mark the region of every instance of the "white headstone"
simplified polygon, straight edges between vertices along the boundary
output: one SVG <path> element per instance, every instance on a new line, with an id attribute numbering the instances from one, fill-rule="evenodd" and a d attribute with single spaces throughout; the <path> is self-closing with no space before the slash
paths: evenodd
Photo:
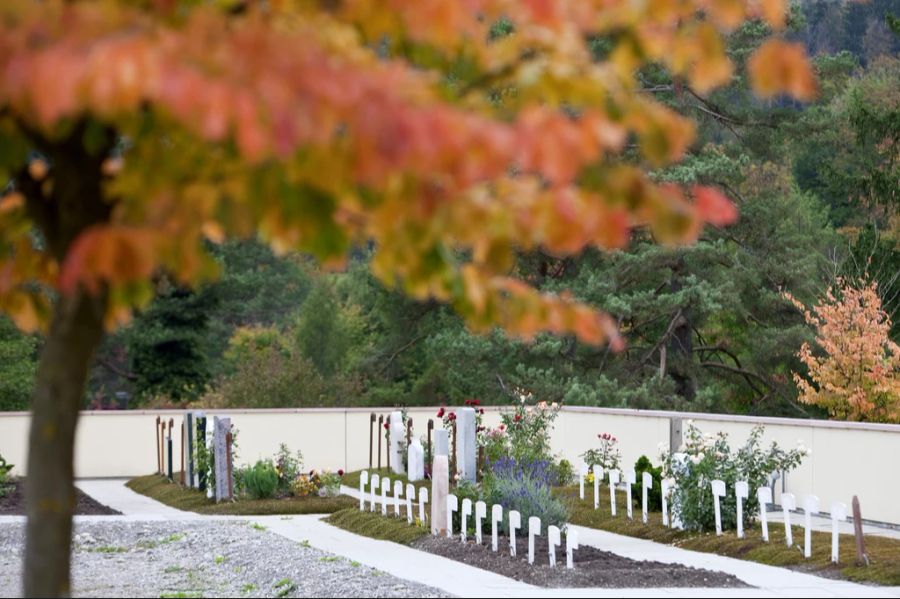
<path id="1" fill-rule="evenodd" d="M 482 543 L 482 521 L 487 515 L 486 503 L 483 501 L 478 501 L 475 505 L 475 519 L 476 541 L 480 546 Z"/>
<path id="2" fill-rule="evenodd" d="M 582 463 L 579 469 L 579 492 L 580 500 L 584 501 L 584 483 L 585 479 L 589 472 L 587 464 Z"/>
<path id="3" fill-rule="evenodd" d="M 846 504 L 839 502 L 834 502 L 831 507 L 832 531 L 832 550 L 831 561 L 834 563 L 839 563 L 839 522 L 843 522 L 847 520 L 848 510 Z"/>
<path id="4" fill-rule="evenodd" d="M 414 439 L 408 449 L 408 480 L 414 482 L 424 479 L 424 449 L 421 443 L 418 439 Z"/>
<path id="5" fill-rule="evenodd" d="M 414 519 L 412 505 L 415 498 L 416 491 L 414 484 L 408 483 L 406 487 L 406 494 L 405 499 L 407 518 L 407 524 L 413 524 Z"/>
<path id="6" fill-rule="evenodd" d="M 446 429 L 437 429 L 433 432 L 435 433 L 434 442 L 434 456 L 445 456 L 449 457 L 449 431 Z"/>
<path id="7" fill-rule="evenodd" d="M 368 471 L 363 470 L 360 475 L 359 489 L 360 497 L 360 511 L 365 511 L 365 487 L 368 485 L 369 475 Z"/>
<path id="8" fill-rule="evenodd" d="M 749 496 L 749 486 L 747 481 L 739 481 L 735 483 L 736 503 L 737 533 L 738 538 L 744 538 L 743 508 L 743 503 Z"/>
<path id="9" fill-rule="evenodd" d="M 404 486 L 402 481 L 398 480 L 394 482 L 393 492 L 393 496 L 394 512 L 395 517 L 399 518 L 401 514 L 401 504 L 400 500 L 403 495 Z"/>
<path id="10" fill-rule="evenodd" d="M 652 490 L 653 482 L 653 478 L 651 473 L 647 472 L 643 472 L 642 477 L 642 521 L 645 525 L 648 521 L 648 493 L 651 488 Z"/>
<path id="11" fill-rule="evenodd" d="M 521 515 L 519 511 L 511 510 L 508 515 L 509 521 L 509 529 L 510 551 L 511 556 L 516 557 L 516 530 L 521 528 Z"/>
<path id="12" fill-rule="evenodd" d="M 428 492 L 427 488 L 423 487 L 419 489 L 419 519 L 422 525 L 424 526 L 426 522 L 426 518 L 425 505 L 429 502 Z"/>
<path id="13" fill-rule="evenodd" d="M 386 477 L 381 480 L 381 512 L 383 516 L 387 516 L 388 497 L 388 493 L 391 488 L 391 480 Z"/>
<path id="14" fill-rule="evenodd" d="M 603 468 L 600 466 L 595 464 L 592 468 L 593 468 L 594 497 L 594 508 L 595 510 L 599 508 L 600 494 L 600 484 L 603 478 Z"/>
<path id="15" fill-rule="evenodd" d="M 542 526 L 540 518 L 535 516 L 530 516 L 528 522 L 529 548 L 528 560 L 530 565 L 534 563 L 534 536 L 541 536 Z"/>
<path id="16" fill-rule="evenodd" d="M 626 492 L 626 503 L 627 519 L 633 519 L 632 490 L 633 489 L 632 485 L 636 484 L 636 473 L 633 468 L 625 472 Z"/>
<path id="17" fill-rule="evenodd" d="M 763 541 L 768 542 L 769 540 L 769 536 L 767 514 L 767 506 L 772 503 L 773 499 L 772 495 L 772 491 L 770 487 L 760 487 L 757 491 L 757 497 L 759 505 L 760 515 L 760 519 Z"/>
<path id="18" fill-rule="evenodd" d="M 574 550 L 579 549 L 579 543 L 577 530 L 573 530 L 572 526 L 568 526 L 566 534 L 566 543 L 567 565 L 568 569 L 574 569 Z"/>
<path id="19" fill-rule="evenodd" d="M 608 477 L 609 475 L 609 484 L 611 507 L 611 515 L 616 516 L 617 511 L 615 490 L 620 481 L 620 470 L 609 470 Z"/>
<path id="20" fill-rule="evenodd" d="M 811 546 L 812 528 L 812 516 L 819 513 L 819 498 L 814 495 L 805 496 L 804 503 L 805 534 L 804 545 L 804 555 L 808 560 L 812 554 Z"/>
<path id="21" fill-rule="evenodd" d="M 433 460 L 432 475 L 431 510 L 431 525 L 433 534 L 438 535 L 444 531 L 440 527 L 445 525 L 447 518 L 447 499 L 449 492 L 449 464 L 447 455 L 435 455 Z"/>
<path id="22" fill-rule="evenodd" d="M 446 522 L 447 538 L 452 538 L 453 534 L 453 513 L 459 510 L 459 504 L 458 497 L 453 494 L 448 494 L 446 501 L 447 513 Z"/>
<path id="23" fill-rule="evenodd" d="M 711 480 L 711 486 L 714 502 L 714 508 L 716 532 L 717 535 L 722 535 L 722 526 L 721 515 L 720 498 L 724 497 L 726 493 L 726 485 L 724 481 L 720 480 Z"/>
<path id="24" fill-rule="evenodd" d="M 498 550 L 498 534 L 499 524 L 503 519 L 503 510 L 502 506 L 498 504 L 494 504 L 492 507 L 491 523 L 492 521 L 492 550 L 496 553 Z"/>
<path id="25" fill-rule="evenodd" d="M 662 523 L 664 527 L 670 526 L 668 508 L 668 501 L 672 483 L 669 478 L 661 479 L 661 489 L 662 511 Z"/>
<path id="26" fill-rule="evenodd" d="M 377 498 L 377 494 L 380 488 L 380 475 L 376 473 L 371 475 L 370 482 L 370 499 L 370 508 L 373 513 L 376 509 Z"/>
<path id="27" fill-rule="evenodd" d="M 557 526 L 551 525 L 547 528 L 548 540 L 549 563 L 551 567 L 555 567 L 557 562 L 556 557 L 556 547 L 561 544 L 561 531 Z"/>
<path id="28" fill-rule="evenodd" d="M 796 499 L 794 495 L 789 493 L 783 493 L 781 497 L 784 522 L 787 547 L 793 546 L 793 542 L 791 522 L 791 510 L 796 510 Z"/>
<path id="29" fill-rule="evenodd" d="M 398 411 L 393 411 L 390 416 L 390 444 L 389 448 L 391 469 L 394 474 L 401 475 L 405 474 L 401 450 L 401 446 L 405 437 L 406 431 L 404 430 L 402 412 Z"/>
<path id="30" fill-rule="evenodd" d="M 461 479 L 472 483 L 476 483 L 477 461 L 476 424 L 476 411 L 472 408 L 463 408 L 457 411 L 456 464 Z"/>
<path id="31" fill-rule="evenodd" d="M 461 519 L 461 540 L 464 544 L 467 540 L 468 518 L 473 512 L 473 501 L 469 498 L 464 498 L 462 502 Z"/>

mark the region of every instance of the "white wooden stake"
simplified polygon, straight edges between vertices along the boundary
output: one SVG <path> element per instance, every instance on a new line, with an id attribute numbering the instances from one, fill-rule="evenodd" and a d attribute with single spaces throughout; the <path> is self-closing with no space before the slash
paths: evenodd
<path id="1" fill-rule="evenodd" d="M 579 492 L 580 500 L 584 500 L 585 496 L 584 489 L 585 476 L 586 477 L 589 471 L 587 464 L 582 463 L 579 469 Z"/>
<path id="2" fill-rule="evenodd" d="M 611 515 L 616 517 L 617 510 L 615 493 L 616 485 L 618 485 L 620 481 L 620 470 L 609 470 L 608 477 L 609 475 L 609 484 L 611 507 Z"/>
<path id="3" fill-rule="evenodd" d="M 791 510 L 796 510 L 796 499 L 794 495 L 789 493 L 783 493 L 781 499 L 784 521 L 786 539 L 786 543 L 789 548 L 793 545 L 792 529 L 791 524 Z"/>
<path id="4" fill-rule="evenodd" d="M 405 500 L 406 504 L 407 522 L 409 524 L 413 524 L 414 519 L 412 505 L 415 498 L 416 493 L 414 484 L 408 483 L 406 487 L 406 493 Z"/>
<path id="5" fill-rule="evenodd" d="M 811 540 L 812 532 L 812 516 L 819 513 L 819 506 L 820 502 L 818 497 L 814 495 L 807 495 L 804 500 L 804 522 L 805 526 L 804 545 L 804 555 L 807 560 L 812 556 Z"/>
<path id="6" fill-rule="evenodd" d="M 642 475 L 642 522 L 647 525 L 648 519 L 648 493 L 651 488 L 652 490 L 653 482 L 653 476 L 648 472 L 644 472 Z"/>
<path id="7" fill-rule="evenodd" d="M 370 504 L 370 510 L 375 513 L 376 507 L 377 497 L 377 493 L 380 488 L 380 476 L 377 474 L 372 474 L 370 481 L 370 491 L 371 495 Z"/>
<path id="8" fill-rule="evenodd" d="M 574 569 L 574 550 L 578 549 L 579 545 L 578 534 L 576 530 L 573 530 L 571 526 L 567 526 L 566 539 L 567 567 L 569 569 Z"/>
<path id="9" fill-rule="evenodd" d="M 365 511 L 365 488 L 368 484 L 369 480 L 369 475 L 368 471 L 363 470 L 360 475 L 359 489 L 360 497 L 360 511 Z"/>
<path id="10" fill-rule="evenodd" d="M 514 557 L 516 556 L 516 537 L 515 533 L 517 529 L 521 528 L 521 516 L 520 512 L 514 510 L 509 512 L 508 519 L 509 517 L 510 549 L 510 555 Z"/>
<path id="11" fill-rule="evenodd" d="M 737 534 L 738 538 L 744 538 L 743 507 L 743 503 L 749 496 L 749 484 L 745 481 L 738 481 L 735 483 L 736 505 L 737 529 Z"/>
<path id="12" fill-rule="evenodd" d="M 404 488 L 402 481 L 394 481 L 394 492 L 393 497 L 394 509 L 394 513 L 395 517 L 400 518 L 400 501 L 402 497 Z"/>
<path id="13" fill-rule="evenodd" d="M 834 502 L 831 507 L 832 531 L 832 552 L 831 559 L 833 563 L 839 563 L 839 522 L 843 522 L 847 520 L 848 510 L 846 504 L 839 502 Z"/>
<path id="14" fill-rule="evenodd" d="M 419 519 L 422 526 L 425 526 L 426 522 L 426 513 L 425 506 L 429 501 L 429 496 L 428 489 L 424 487 L 419 489 Z"/>
<path id="15" fill-rule="evenodd" d="M 557 562 L 556 557 L 556 547 L 561 544 L 561 531 L 557 526 L 551 525 L 547 528 L 548 540 L 549 563 L 551 567 L 555 567 Z"/>
<path id="16" fill-rule="evenodd" d="M 471 498 L 464 498 L 462 502 L 461 519 L 461 542 L 466 544 L 467 536 L 468 516 L 472 515 L 473 509 L 473 504 Z"/>
<path id="17" fill-rule="evenodd" d="M 492 514 L 491 518 L 492 524 L 492 550 L 497 553 L 498 550 L 498 540 L 499 524 L 503 519 L 503 507 L 497 503 L 492 506 Z"/>
<path id="18" fill-rule="evenodd" d="M 486 503 L 482 501 L 478 501 L 475 505 L 476 541 L 478 545 L 482 545 L 482 520 L 487 516 Z"/>
<path id="19" fill-rule="evenodd" d="M 627 519 L 633 519 L 632 490 L 633 489 L 632 485 L 636 484 L 636 473 L 634 469 L 631 469 L 625 472 L 626 492 L 626 503 Z"/>
<path id="20" fill-rule="evenodd" d="M 661 480 L 662 511 L 662 522 L 663 526 L 668 527 L 670 524 L 668 505 L 668 500 L 672 484 L 671 479 L 667 478 Z"/>
<path id="21" fill-rule="evenodd" d="M 771 487 L 759 487 L 757 491 L 757 496 L 760 512 L 760 520 L 762 532 L 762 537 L 765 542 L 769 542 L 769 535 L 767 515 L 767 505 L 772 503 L 773 500 Z"/>
<path id="22" fill-rule="evenodd" d="M 388 493 L 391 488 L 391 480 L 388 478 L 383 478 L 381 481 L 381 512 L 383 516 L 387 516 Z"/>
<path id="23" fill-rule="evenodd" d="M 453 515 L 459 508 L 459 504 L 458 497 L 453 494 L 448 494 L 447 499 L 447 538 L 453 538 Z"/>
<path id="24" fill-rule="evenodd" d="M 717 536 L 722 536 L 722 528 L 720 498 L 725 496 L 726 492 L 726 486 L 724 481 L 720 480 L 711 480 L 711 485 L 714 502 L 715 523 Z"/>
<path id="25" fill-rule="evenodd" d="M 539 517 L 531 516 L 528 521 L 528 535 L 529 539 L 528 552 L 528 558 L 529 564 L 534 564 L 534 548 L 535 542 L 534 540 L 535 536 L 540 536 L 542 531 L 542 524 Z"/>
<path id="26" fill-rule="evenodd" d="M 594 508 L 595 510 L 599 508 L 600 496 L 600 483 L 603 478 L 603 468 L 598 465 L 593 465 L 593 468 L 592 468 L 594 480 L 593 479 L 594 487 Z"/>

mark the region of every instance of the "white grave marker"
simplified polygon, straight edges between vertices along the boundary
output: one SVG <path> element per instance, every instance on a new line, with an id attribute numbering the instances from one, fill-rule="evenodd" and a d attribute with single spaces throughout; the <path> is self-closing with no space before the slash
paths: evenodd
<path id="1" fill-rule="evenodd" d="M 595 510 L 599 508 L 600 496 L 600 484 L 603 478 L 603 468 L 598 465 L 593 465 L 594 501 L 594 508 Z"/>
<path id="2" fill-rule="evenodd" d="M 805 537 L 804 540 L 804 555 L 808 560 L 812 554 L 811 544 L 812 526 L 812 516 L 819 513 L 819 506 L 820 502 L 818 497 L 814 495 L 807 495 L 804 500 Z"/>
<path id="3" fill-rule="evenodd" d="M 794 495 L 789 493 L 783 493 L 781 498 L 784 521 L 786 540 L 787 547 L 792 547 L 793 543 L 791 521 L 791 510 L 796 510 L 796 499 Z"/>
<path id="4" fill-rule="evenodd" d="M 651 488 L 652 490 L 653 482 L 652 474 L 648 472 L 644 472 L 642 475 L 642 521 L 645 525 L 648 521 L 648 493 Z"/>
<path id="5" fill-rule="evenodd" d="M 715 523 L 717 536 L 722 536 L 722 528 L 720 498 L 725 496 L 726 492 L 726 486 L 724 481 L 720 480 L 711 480 L 711 485 L 714 502 Z"/>
<path id="6" fill-rule="evenodd" d="M 769 536 L 767 514 L 767 505 L 771 504 L 773 500 L 771 487 L 760 487 L 757 491 L 757 496 L 760 512 L 760 519 L 763 541 L 768 542 L 769 540 Z"/>
<path id="7" fill-rule="evenodd" d="M 668 499 L 672 484 L 669 478 L 661 479 L 662 516 L 662 520 L 663 526 L 667 527 L 670 526 L 668 508 Z"/>
<path id="8" fill-rule="evenodd" d="M 383 478 L 381 481 L 381 512 L 383 516 L 387 516 L 388 493 L 391 488 L 391 480 L 388 478 Z"/>
<path id="9" fill-rule="evenodd" d="M 449 493 L 449 461 L 447 455 L 436 454 L 433 459 L 433 463 L 431 501 L 431 528 L 433 534 L 438 535 L 441 533 L 440 526 L 446 522 L 447 516 L 446 512 L 447 502 L 447 497 Z"/>
<path id="10" fill-rule="evenodd" d="M 492 549 L 494 552 L 498 552 L 498 532 L 499 524 L 503 519 L 503 510 L 502 506 L 498 504 L 494 504 L 492 507 L 492 514 L 491 518 L 492 526 Z"/>
<path id="11" fill-rule="evenodd" d="M 474 408 L 463 408 L 457 411 L 456 464 L 461 479 L 476 483 L 477 458 L 476 423 L 476 414 Z"/>
<path id="12" fill-rule="evenodd" d="M 452 538 L 453 534 L 453 513 L 459 510 L 459 506 L 458 497 L 453 494 L 448 494 L 446 502 L 447 508 L 447 538 Z"/>
<path id="13" fill-rule="evenodd" d="M 393 495 L 394 513 L 395 517 L 400 518 L 400 499 L 402 498 L 403 494 L 404 487 L 402 481 L 394 481 Z"/>
<path id="14" fill-rule="evenodd" d="M 568 526 L 566 536 L 567 569 L 574 569 L 574 550 L 579 548 L 578 532 L 570 527 Z"/>
<path id="15" fill-rule="evenodd" d="M 616 516 L 617 511 L 615 490 L 620 481 L 620 470 L 609 470 L 608 477 L 609 475 L 609 484 L 611 507 L 611 515 Z"/>
<path id="16" fill-rule="evenodd" d="M 749 484 L 745 481 L 738 481 L 735 483 L 736 505 L 737 529 L 737 534 L 738 538 L 744 538 L 743 509 L 743 501 L 749 497 Z"/>
<path id="17" fill-rule="evenodd" d="M 473 505 L 471 498 L 464 498 L 462 502 L 461 519 L 461 540 L 464 544 L 467 540 L 468 520 L 468 516 L 472 515 Z"/>
<path id="18" fill-rule="evenodd" d="M 588 474 L 589 470 L 587 464 L 582 463 L 579 469 L 579 494 L 582 501 L 584 500 L 584 485 L 585 479 Z"/>
<path id="19" fill-rule="evenodd" d="M 482 521 L 487 515 L 486 503 L 482 501 L 478 501 L 475 505 L 475 519 L 476 541 L 480 546 L 482 543 Z"/>
<path id="20" fill-rule="evenodd" d="M 516 557 L 516 537 L 515 533 L 517 529 L 521 528 L 521 516 L 520 512 L 514 510 L 509 512 L 508 519 L 509 517 L 509 529 L 510 551 L 511 556 Z"/>
<path id="21" fill-rule="evenodd" d="M 424 449 L 421 443 L 418 439 L 414 439 L 408 449 L 408 480 L 414 482 L 424 479 Z"/>
<path id="22" fill-rule="evenodd" d="M 561 531 L 557 526 L 551 525 L 547 528 L 548 540 L 549 563 L 551 567 L 556 567 L 556 547 L 561 544 Z"/>
<path id="23" fill-rule="evenodd" d="M 369 476 L 368 471 L 363 470 L 360 475 L 359 491 L 360 495 L 360 511 L 365 511 L 365 488 L 368 484 Z"/>
<path id="24" fill-rule="evenodd" d="M 529 541 L 528 558 L 529 564 L 534 564 L 534 536 L 541 536 L 542 527 L 540 517 L 531 516 L 528 521 L 528 531 Z"/>
<path id="25" fill-rule="evenodd" d="M 405 499 L 407 518 L 407 524 L 413 524 L 413 512 L 412 505 L 415 498 L 415 486 L 408 483 L 406 487 L 406 495 Z"/>
<path id="26" fill-rule="evenodd" d="M 833 563 L 839 563 L 839 522 L 847 521 L 847 512 L 848 512 L 846 504 L 839 502 L 834 502 L 831 507 L 832 531 L 832 554 L 831 559 Z"/>
<path id="27" fill-rule="evenodd" d="M 633 489 L 632 485 L 636 484 L 636 473 L 633 468 L 625 472 L 626 494 L 626 501 L 627 519 L 633 519 L 632 490 Z"/>
<path id="28" fill-rule="evenodd" d="M 371 496 L 370 507 L 372 512 L 375 512 L 377 500 L 377 494 L 380 487 L 380 476 L 377 474 L 372 474 L 370 481 L 370 490 Z"/>
<path id="29" fill-rule="evenodd" d="M 419 519 L 422 525 L 425 525 L 426 521 L 426 515 L 425 506 L 429 500 L 429 496 L 427 488 L 423 487 L 419 489 Z"/>
<path id="30" fill-rule="evenodd" d="M 400 475 L 405 474 L 400 448 L 401 443 L 405 437 L 406 432 L 404 426 L 402 412 L 398 411 L 391 412 L 389 420 L 390 440 L 389 448 L 390 454 L 390 463 L 393 473 Z"/>

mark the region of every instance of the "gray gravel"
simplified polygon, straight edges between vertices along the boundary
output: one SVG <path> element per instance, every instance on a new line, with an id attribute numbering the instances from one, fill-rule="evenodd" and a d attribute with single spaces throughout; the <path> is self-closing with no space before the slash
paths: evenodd
<path id="1" fill-rule="evenodd" d="M 263 529 L 238 521 L 185 522 L 95 522 L 76 525 L 73 559 L 73 588 L 75 597 L 448 597 L 436 589 L 402 580 L 379 571 L 292 541 Z M 23 524 L 0 524 L 0 597 L 16 597 L 19 592 L 24 530 Z"/>

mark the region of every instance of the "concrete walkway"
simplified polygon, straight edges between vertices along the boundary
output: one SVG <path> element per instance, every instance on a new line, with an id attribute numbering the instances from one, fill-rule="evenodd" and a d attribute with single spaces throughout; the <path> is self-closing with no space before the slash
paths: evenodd
<path id="1" fill-rule="evenodd" d="M 696 597 L 701 594 L 729 597 L 900 597 L 900 589 L 871 587 L 817 577 L 788 570 L 720 556 L 690 551 L 653 542 L 577 526 L 582 545 L 589 545 L 636 560 L 651 560 L 719 571 L 732 574 L 756 589 L 541 589 L 454 561 L 397 544 L 359 536 L 331 526 L 321 521 L 321 516 L 262 516 L 248 517 L 204 516 L 171 508 L 134 492 L 124 486 L 124 480 L 88 480 L 77 482 L 78 487 L 98 501 L 122 512 L 124 516 L 83 516 L 76 520 L 119 519 L 134 521 L 169 519 L 234 519 L 256 522 L 277 534 L 347 558 L 404 579 L 425 584 L 462 597 Z M 355 490 L 347 489 L 347 495 L 359 496 Z"/>

